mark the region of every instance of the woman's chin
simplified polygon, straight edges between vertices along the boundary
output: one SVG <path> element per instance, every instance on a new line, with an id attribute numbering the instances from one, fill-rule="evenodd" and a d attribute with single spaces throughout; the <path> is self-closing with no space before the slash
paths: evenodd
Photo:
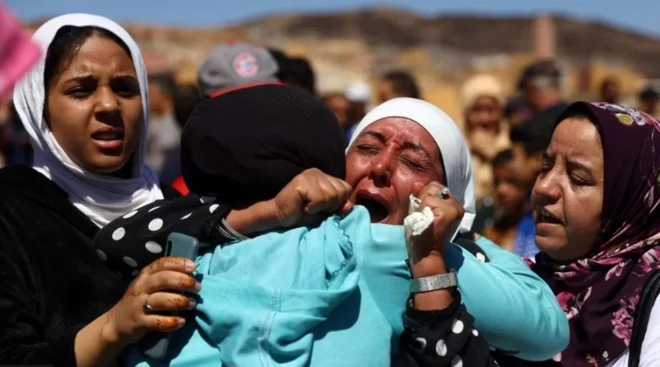
<path id="1" fill-rule="evenodd" d="M 123 169 L 128 161 L 121 156 L 104 156 L 85 163 L 86 164 L 82 167 L 86 170 L 94 173 L 108 175 L 112 175 L 116 174 Z"/>
<path id="2" fill-rule="evenodd" d="M 537 233 L 534 239 L 536 245 L 539 250 L 547 255 L 554 260 L 561 261 L 566 261 L 566 241 L 562 238 L 558 238 L 554 236 L 550 236 L 540 235 Z"/>

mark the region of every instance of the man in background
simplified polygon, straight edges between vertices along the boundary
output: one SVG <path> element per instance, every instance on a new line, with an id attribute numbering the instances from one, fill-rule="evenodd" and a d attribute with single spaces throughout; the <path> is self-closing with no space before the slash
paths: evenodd
<path id="1" fill-rule="evenodd" d="M 314 71 L 311 64 L 306 58 L 300 57 L 290 57 L 280 50 L 276 49 L 269 49 L 267 50 L 278 66 L 278 70 L 276 76 L 282 83 L 302 89 L 313 95 L 317 95 L 315 80 L 316 80 Z"/>
<path id="2" fill-rule="evenodd" d="M 605 102 L 612 104 L 617 104 L 620 98 L 620 88 L 618 80 L 613 77 L 608 77 L 602 82 L 601 88 L 600 101 Z"/>
<path id="3" fill-rule="evenodd" d="M 564 101 L 561 90 L 561 74 L 553 61 L 541 61 L 528 66 L 523 73 L 521 80 L 520 86 L 528 107 L 532 114 L 531 121 L 538 126 L 554 125 L 555 121 L 559 116 L 568 106 Z"/>
<path id="4" fill-rule="evenodd" d="M 315 74 L 311 65 L 307 59 L 300 57 L 288 59 L 289 67 L 288 65 L 289 74 L 284 77 L 281 81 L 288 85 L 296 87 L 306 91 L 312 95 L 316 95 Z"/>
<path id="5" fill-rule="evenodd" d="M 378 98 L 380 104 L 391 99 L 400 97 L 421 98 L 419 90 L 414 78 L 411 74 L 405 71 L 397 70 L 384 74 L 380 81 L 378 91 L 379 91 Z"/>
<path id="6" fill-rule="evenodd" d="M 639 103 L 639 109 L 644 112 L 648 113 L 649 115 L 654 116 L 658 113 L 657 108 L 659 97 L 658 92 L 653 88 L 649 86 L 644 89 L 640 93 L 638 97 Z"/>
<path id="7" fill-rule="evenodd" d="M 149 92 L 150 96 L 149 100 L 150 116 L 149 129 L 147 139 L 147 153 L 146 162 L 154 170 L 159 173 L 170 151 L 179 145 L 181 130 L 174 116 L 174 97 L 176 90 L 176 86 L 172 75 L 164 73 L 149 76 Z"/>

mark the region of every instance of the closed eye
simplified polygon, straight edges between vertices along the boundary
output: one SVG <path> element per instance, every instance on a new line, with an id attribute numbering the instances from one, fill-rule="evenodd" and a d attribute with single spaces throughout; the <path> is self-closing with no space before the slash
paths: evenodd
<path id="1" fill-rule="evenodd" d="M 357 146 L 357 150 L 361 153 L 368 154 L 376 154 L 380 151 L 380 147 L 373 145 L 361 144 Z"/>
<path id="2" fill-rule="evenodd" d="M 414 170 L 419 171 L 423 170 L 425 168 L 424 165 L 421 164 L 410 159 L 404 158 L 402 160 L 404 164 L 405 165 L 410 168 Z"/>

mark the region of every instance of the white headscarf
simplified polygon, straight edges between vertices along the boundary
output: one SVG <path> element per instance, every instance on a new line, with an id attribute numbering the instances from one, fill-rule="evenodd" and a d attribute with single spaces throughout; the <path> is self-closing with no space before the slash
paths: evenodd
<path id="1" fill-rule="evenodd" d="M 405 118 L 414 121 L 424 128 L 434 139 L 441 153 L 444 165 L 447 186 L 465 209 L 465 214 L 459 226 L 459 232 L 470 232 L 476 214 L 474 184 L 470 154 L 465 141 L 457 125 L 447 114 L 437 107 L 427 102 L 418 99 L 408 98 L 397 98 L 388 101 L 376 107 L 363 118 L 356 128 L 350 142 L 349 147 L 366 127 L 384 118 L 395 117 Z"/>
<path id="2" fill-rule="evenodd" d="M 34 153 L 34 161 L 33 168 L 56 183 L 69 194 L 70 201 L 95 224 L 101 227 L 123 214 L 162 198 L 156 175 L 144 164 L 146 148 L 146 135 L 148 127 L 148 85 L 146 69 L 140 50 L 132 38 L 121 26 L 110 20 L 99 16 L 84 14 L 69 14 L 52 19 L 40 27 L 32 38 L 42 48 L 42 57 L 33 69 L 19 81 L 14 90 L 14 101 L 17 112 L 30 137 Z M 57 32 L 64 26 L 95 26 L 112 32 L 124 42 L 129 48 L 139 82 L 142 100 L 143 120 L 139 133 L 139 145 L 134 154 L 132 161 L 131 179 L 124 179 L 89 172 L 77 165 L 58 144 L 49 128 L 44 116 L 45 91 L 44 74 L 46 53 Z"/>

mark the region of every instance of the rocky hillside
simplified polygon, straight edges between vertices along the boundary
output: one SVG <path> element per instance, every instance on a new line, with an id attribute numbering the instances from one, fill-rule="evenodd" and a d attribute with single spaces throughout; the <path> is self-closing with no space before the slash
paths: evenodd
<path id="1" fill-rule="evenodd" d="M 193 81 L 197 66 L 213 45 L 231 40 L 241 40 L 279 48 L 291 54 L 309 57 L 318 75 L 318 87 L 323 92 L 342 89 L 352 81 L 362 80 L 373 81 L 377 75 L 391 68 L 405 68 L 414 73 L 420 82 L 426 98 L 440 105 L 455 116 L 459 114 L 457 90 L 468 76 L 481 70 L 496 74 L 511 90 L 520 70 L 534 58 L 533 17 L 497 17 L 466 15 L 447 15 L 429 17 L 394 9 L 374 9 L 361 11 L 313 15 L 276 15 L 253 20 L 223 28 L 188 29 L 138 25 L 126 25 L 141 46 L 151 70 L 174 69 L 181 81 Z M 607 25 L 563 16 L 553 16 L 557 54 L 565 71 L 567 93 L 571 95 L 591 96 L 603 78 L 611 74 L 618 75 L 623 83 L 623 91 L 631 95 L 644 85 L 646 78 L 660 78 L 660 39 Z"/>
<path id="2" fill-rule="evenodd" d="M 512 54 L 529 52 L 533 47 L 533 37 L 532 33 L 533 19 L 529 17 L 493 17 L 462 15 L 427 17 L 401 11 L 388 9 L 323 15 L 267 17 L 247 23 L 237 27 L 266 42 L 274 38 L 288 38 L 320 41 L 336 38 L 361 40 L 371 47 L 383 47 L 406 48 L 422 47 L 446 49 L 468 56 L 483 56 L 501 53 Z M 598 22 L 588 22 L 563 16 L 553 16 L 556 32 L 557 50 L 561 58 L 581 62 L 601 59 L 630 66 L 647 74 L 660 77 L 660 63 L 648 60 L 660 60 L 660 40 Z"/>

